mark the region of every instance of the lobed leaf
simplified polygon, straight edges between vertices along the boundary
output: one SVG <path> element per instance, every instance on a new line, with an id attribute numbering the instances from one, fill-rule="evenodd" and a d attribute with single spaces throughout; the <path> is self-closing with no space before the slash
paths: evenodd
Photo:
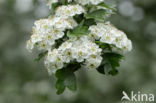
<path id="1" fill-rule="evenodd" d="M 57 90 L 57 93 L 58 95 L 63 93 L 66 87 L 70 90 L 72 91 L 76 91 L 77 89 L 76 77 L 74 73 L 76 71 L 80 68 L 80 65 L 78 64 L 68 64 L 68 66 L 62 69 L 56 71 L 55 75 L 57 79 L 56 85 L 55 86 Z"/>
<path id="2" fill-rule="evenodd" d="M 114 8 L 103 2 L 103 3 L 98 4 L 98 6 L 103 7 L 107 9 L 112 11 L 113 12 L 117 11 L 116 10 L 116 8 Z"/>
<path id="3" fill-rule="evenodd" d="M 97 9 L 99 10 L 96 10 L 90 13 L 84 15 L 86 19 L 96 19 L 94 20 L 99 21 L 104 22 L 105 20 L 108 16 L 108 14 L 106 10 L 102 9 Z"/>
<path id="4" fill-rule="evenodd" d="M 116 68 L 120 66 L 120 62 L 123 57 L 124 56 L 116 53 L 106 53 L 104 54 L 103 55 L 103 60 L 100 67 L 96 69 L 98 70 L 97 71 L 103 74 L 115 75 L 119 72 L 118 71 Z"/>

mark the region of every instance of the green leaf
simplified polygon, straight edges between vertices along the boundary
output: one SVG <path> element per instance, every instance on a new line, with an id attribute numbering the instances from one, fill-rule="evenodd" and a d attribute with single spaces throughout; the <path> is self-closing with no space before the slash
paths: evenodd
<path id="1" fill-rule="evenodd" d="M 72 74 L 68 75 L 64 82 L 65 86 L 67 86 L 68 89 L 72 91 L 76 91 L 77 90 L 76 77 L 74 73 L 70 73 Z"/>
<path id="2" fill-rule="evenodd" d="M 77 89 L 76 77 L 74 73 L 76 71 L 80 68 L 80 64 L 75 63 L 73 64 L 68 64 L 65 68 L 58 70 L 57 70 L 55 75 L 57 79 L 56 85 L 55 86 L 57 90 L 57 93 L 58 95 L 63 93 L 66 87 L 70 90 L 72 91 L 76 91 Z"/>
<path id="3" fill-rule="evenodd" d="M 112 50 L 109 44 L 104 43 L 99 41 L 95 41 L 96 44 L 100 46 L 99 47 L 103 49 L 103 50 L 108 49 L 109 51 L 113 51 Z"/>
<path id="4" fill-rule="evenodd" d="M 104 22 L 107 17 L 109 17 L 108 13 L 109 14 L 105 9 L 98 9 L 100 10 L 96 10 L 90 13 L 84 15 L 86 19 L 94 19 L 101 22 Z"/>
<path id="5" fill-rule="evenodd" d="M 86 19 L 84 23 L 84 25 L 88 27 L 92 25 L 96 25 L 96 23 L 94 19 Z"/>
<path id="6" fill-rule="evenodd" d="M 57 90 L 57 94 L 59 95 L 63 93 L 65 89 L 65 84 L 64 86 L 63 80 L 59 79 L 59 81 L 58 79 L 55 85 L 55 86 Z"/>
<path id="7" fill-rule="evenodd" d="M 115 53 L 105 53 L 104 55 L 111 64 L 113 69 L 114 68 L 120 66 L 120 62 L 119 64 L 120 61 L 123 57 L 123 55 Z"/>
<path id="8" fill-rule="evenodd" d="M 84 19 L 78 26 L 71 31 L 68 31 L 67 34 L 68 37 L 81 36 L 83 35 L 87 35 L 91 32 L 89 31 L 87 26 L 83 26 L 84 22 Z"/>
<path id="9" fill-rule="evenodd" d="M 116 68 L 120 66 L 120 62 L 123 57 L 122 55 L 115 53 L 106 53 L 104 54 L 103 55 L 103 60 L 100 67 L 96 69 L 98 70 L 97 71 L 103 74 L 115 75 L 119 72 L 118 71 Z"/>
<path id="10" fill-rule="evenodd" d="M 103 7 L 107 9 L 112 11 L 113 12 L 117 11 L 116 10 L 116 8 L 114 8 L 103 2 L 103 3 L 98 4 L 98 6 Z"/>
<path id="11" fill-rule="evenodd" d="M 45 55 L 49 52 L 47 51 L 40 53 L 36 59 L 34 60 L 37 62 L 39 62 L 44 56 L 45 58 Z"/>

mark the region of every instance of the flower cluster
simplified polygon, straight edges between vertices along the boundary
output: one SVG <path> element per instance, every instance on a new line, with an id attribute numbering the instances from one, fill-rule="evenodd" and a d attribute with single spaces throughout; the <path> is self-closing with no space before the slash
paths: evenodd
<path id="1" fill-rule="evenodd" d="M 71 90 L 75 90 L 76 86 L 75 77 L 74 72 L 80 68 L 95 69 L 99 72 L 103 74 L 107 74 L 114 75 L 119 71 L 115 68 L 119 66 L 119 63 L 122 58 L 122 53 L 126 52 L 131 51 L 132 47 L 132 43 L 127 37 L 125 33 L 119 30 L 112 25 L 108 22 L 105 22 L 105 19 L 111 15 L 115 10 L 115 9 L 104 3 L 104 0 L 47 0 L 47 5 L 53 10 L 51 15 L 46 19 L 42 19 L 35 22 L 33 28 L 31 38 L 27 42 L 27 48 L 30 52 L 35 47 L 40 50 L 41 50 L 41 54 L 39 56 L 36 60 L 40 60 L 42 57 L 46 57 L 44 62 L 49 74 L 55 73 L 55 74 L 58 79 L 56 83 L 56 88 L 58 89 L 57 94 L 62 94 L 66 87 Z"/>
<path id="2" fill-rule="evenodd" d="M 55 44 L 55 40 L 56 40 L 63 37 L 64 35 L 64 31 L 67 29 L 71 29 L 77 26 L 77 23 L 72 19 L 74 18 L 64 18 L 58 17 L 54 17 L 52 18 L 46 19 L 42 19 L 35 22 L 34 25 L 32 32 L 32 34 L 31 38 L 27 43 L 27 48 L 30 52 L 34 47 L 35 46 L 36 46 L 40 49 L 38 50 L 49 50 L 53 48 L 51 47 Z"/>
<path id="3" fill-rule="evenodd" d="M 61 6 L 57 8 L 55 13 L 57 13 L 54 15 L 61 17 L 67 18 L 68 17 L 72 17 L 76 15 L 77 14 L 78 15 L 84 13 L 85 13 L 85 11 L 83 7 L 77 4 L 78 5 L 73 5 Z"/>
<path id="4" fill-rule="evenodd" d="M 113 46 L 111 47 L 114 47 L 113 49 L 115 50 L 115 48 L 115 46 L 117 50 L 124 52 L 131 51 L 132 47 L 132 43 L 131 42 L 127 37 L 125 33 L 119 30 L 112 25 L 108 22 L 106 23 L 99 23 L 96 25 L 90 26 L 89 29 L 91 31 L 90 36 L 93 40 L 94 39 L 99 40 L 104 43 L 108 43 L 109 44 Z"/>
<path id="5" fill-rule="evenodd" d="M 82 66 L 86 68 L 93 69 L 97 68 L 100 64 L 102 60 L 101 53 L 102 49 L 97 45 L 89 40 L 87 36 L 83 36 L 80 38 L 72 38 L 63 43 L 58 49 L 54 49 L 51 51 L 49 51 L 45 61 L 45 63 L 48 69 L 48 71 L 51 75 L 52 72 L 54 72 L 59 69 L 63 68 L 63 65 L 67 63 L 73 62 L 75 61 L 79 63 L 82 63 Z"/>
<path id="6" fill-rule="evenodd" d="M 64 64 L 69 63 L 75 61 L 83 64 L 83 67 L 88 68 L 97 68 L 100 64 L 102 60 L 101 54 L 102 50 L 98 45 L 94 43 L 96 39 L 103 43 L 109 44 L 112 48 L 112 50 L 126 52 L 131 50 L 132 46 L 131 42 L 123 32 L 117 29 L 108 22 L 104 23 L 97 23 L 97 25 L 93 25 L 89 26 L 88 30 L 90 31 L 89 35 L 80 37 L 70 38 L 62 43 L 58 49 L 55 48 L 56 40 L 57 40 L 64 37 L 65 33 L 66 30 L 71 29 L 72 29 L 78 25 L 74 19 L 73 20 L 73 16 L 81 14 L 86 12 L 84 7 L 78 4 L 77 5 L 73 5 L 69 4 L 70 5 L 63 5 L 56 8 L 54 16 L 52 18 L 37 20 L 34 24 L 32 35 L 30 40 L 27 41 L 27 48 L 30 52 L 35 46 L 40 50 L 48 50 L 48 54 L 46 57 L 45 63 L 48 70 L 50 74 L 58 69 L 59 69 L 63 68 Z M 75 2 L 77 2 L 83 5 L 90 4 L 90 3 L 94 5 L 98 4 L 99 3 L 104 1 L 102 0 L 79 0 Z M 47 2 L 49 6 L 53 3 L 57 3 L 59 1 L 57 0 L 48 0 Z M 70 2 L 70 0 L 67 1 Z"/>

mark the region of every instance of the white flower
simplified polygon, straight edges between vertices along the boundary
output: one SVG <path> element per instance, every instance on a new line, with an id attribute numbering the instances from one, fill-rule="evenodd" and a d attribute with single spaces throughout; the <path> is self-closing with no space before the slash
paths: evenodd
<path id="1" fill-rule="evenodd" d="M 56 23 L 54 24 L 56 28 L 61 30 L 64 31 L 66 29 L 72 29 L 77 26 L 77 25 L 76 21 L 72 18 L 65 18 L 59 17 L 56 17 L 52 18 L 53 23 Z"/>
<path id="2" fill-rule="evenodd" d="M 55 62 L 57 57 L 59 53 L 57 49 L 53 49 L 52 52 L 50 49 L 48 52 L 46 59 L 50 62 Z"/>
<path id="3" fill-rule="evenodd" d="M 83 62 L 86 57 L 87 59 L 88 55 L 88 51 L 84 48 L 73 48 L 72 50 L 74 51 L 73 55 L 71 56 L 77 60 L 77 62 Z"/>
<path id="4" fill-rule="evenodd" d="M 109 33 L 106 33 L 104 37 L 103 35 L 100 40 L 100 41 L 105 43 L 112 44 L 112 43 L 115 39 L 115 36 L 111 36 L 113 35 Z"/>
<path id="5" fill-rule="evenodd" d="M 64 18 L 58 17 L 55 17 L 47 19 L 42 19 L 35 22 L 34 24 L 32 35 L 27 47 L 29 50 L 29 52 L 31 48 L 32 50 L 35 44 L 35 47 L 37 44 L 38 49 L 41 50 L 48 50 L 52 48 L 55 43 L 55 40 L 62 38 L 64 35 L 64 31 L 67 29 L 71 29 L 77 26 L 77 24 L 73 18 Z M 30 42 L 31 40 L 31 44 Z"/>
<path id="6" fill-rule="evenodd" d="M 94 43 L 92 43 L 87 47 L 89 52 L 88 52 L 90 55 L 95 54 L 93 55 L 97 54 L 99 54 L 97 55 L 101 54 L 102 49 L 100 48 L 99 47 L 99 46 Z"/>
<path id="7" fill-rule="evenodd" d="M 103 32 L 102 32 L 100 28 L 99 30 L 99 26 L 92 26 L 90 27 L 89 28 L 90 32 L 91 30 L 90 36 L 92 39 L 96 39 L 96 40 L 100 39 L 101 36 Z"/>
<path id="8" fill-rule="evenodd" d="M 58 39 L 63 37 L 64 36 L 64 32 L 62 31 L 57 30 L 59 29 L 53 29 L 52 33 L 55 39 Z"/>
<path id="9" fill-rule="evenodd" d="M 49 42 L 48 43 L 48 44 L 53 45 L 55 44 L 55 38 L 57 38 L 53 35 L 51 35 L 50 33 L 45 36 L 45 41 Z"/>
<path id="10" fill-rule="evenodd" d="M 50 50 L 52 48 L 50 44 L 46 41 L 42 41 L 38 43 L 37 46 L 39 50 Z"/>
<path id="11" fill-rule="evenodd" d="M 85 13 L 85 9 L 81 6 L 77 4 L 78 5 L 73 5 L 61 6 L 57 8 L 55 14 L 56 16 L 66 18 L 75 16 L 76 14 L 80 14 Z"/>
<path id="12" fill-rule="evenodd" d="M 42 36 L 35 34 L 31 36 L 31 40 L 34 44 L 35 43 L 42 41 Z"/>
<path id="13" fill-rule="evenodd" d="M 69 63 L 72 59 L 73 61 L 72 54 L 72 50 L 70 49 L 66 49 L 63 53 L 62 51 L 63 58 L 65 61 L 65 63 Z"/>
<path id="14" fill-rule="evenodd" d="M 99 67 L 102 61 L 102 57 L 99 55 L 92 55 L 87 59 L 86 60 L 84 64 L 84 67 L 90 69 L 95 69 Z"/>
<path id="15" fill-rule="evenodd" d="M 45 60 L 45 64 L 48 70 L 49 74 L 54 73 L 55 73 L 56 70 L 63 68 L 64 64 L 63 57 L 59 52 L 57 49 L 56 49 L 51 50 L 53 51 L 49 50 Z"/>
<path id="16" fill-rule="evenodd" d="M 116 28 L 109 23 L 108 22 L 106 23 L 97 23 L 97 25 L 90 26 L 89 29 L 92 32 L 89 35 L 89 37 L 93 38 L 97 40 L 99 40 L 104 43 L 111 44 L 109 45 L 113 45 L 117 48 L 124 52 L 130 51 L 132 49 L 132 45 L 130 40 L 127 38 L 126 34 Z"/>
<path id="17" fill-rule="evenodd" d="M 53 72 L 54 73 L 59 69 L 63 68 L 63 66 L 64 66 L 62 62 L 60 62 L 48 63 L 50 62 L 46 63 L 45 61 L 45 65 L 48 71 L 48 72 L 50 76 Z"/>
<path id="18" fill-rule="evenodd" d="M 72 47 L 72 43 L 67 41 L 65 42 L 57 49 L 64 52 L 66 49 L 70 49 Z"/>

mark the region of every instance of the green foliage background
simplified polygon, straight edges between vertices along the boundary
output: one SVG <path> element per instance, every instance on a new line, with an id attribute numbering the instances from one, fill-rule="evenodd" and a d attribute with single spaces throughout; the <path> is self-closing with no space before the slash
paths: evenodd
<path id="1" fill-rule="evenodd" d="M 39 63 L 33 61 L 38 56 L 38 52 L 36 51 L 31 54 L 25 48 L 25 43 L 29 38 L 31 33 L 31 29 L 34 21 L 48 16 L 49 12 L 44 0 L 34 0 L 30 3 L 31 0 L 1 0 L 0 3 L 0 103 L 119 103 L 122 96 L 122 92 L 123 90 L 129 93 L 133 90 L 135 92 L 141 91 L 143 93 L 152 93 L 156 95 L 156 54 L 156 32 L 155 34 L 156 26 L 156 0 L 107 0 L 109 4 L 114 4 L 118 5 L 118 13 L 110 18 L 110 21 L 118 28 L 124 31 L 133 42 L 133 52 L 127 53 L 124 61 L 122 61 L 121 65 L 118 69 L 120 73 L 115 77 L 98 74 L 96 70 L 79 70 L 76 74 L 78 78 L 78 85 L 79 89 L 73 93 L 67 90 L 60 96 L 56 95 L 56 91 L 54 83 L 57 81 L 53 76 L 49 76 L 41 60 Z M 127 7 L 129 10 L 125 11 Z M 28 2 L 21 2 L 26 1 Z"/>

